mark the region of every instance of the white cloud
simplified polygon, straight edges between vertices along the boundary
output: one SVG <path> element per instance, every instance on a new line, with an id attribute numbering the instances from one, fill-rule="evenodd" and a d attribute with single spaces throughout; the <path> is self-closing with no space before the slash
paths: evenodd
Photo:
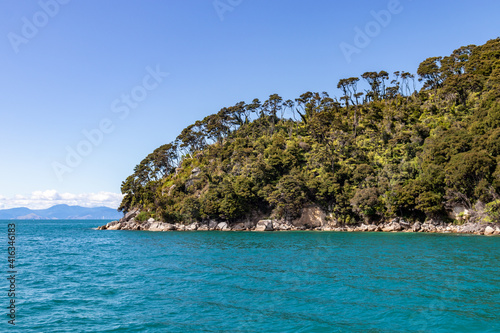
<path id="1" fill-rule="evenodd" d="M 33 191 L 30 196 L 16 195 L 10 198 L 0 195 L 0 209 L 4 209 L 20 207 L 27 207 L 33 209 L 44 209 L 59 204 L 76 205 L 86 207 L 93 207 L 104 206 L 117 209 L 123 197 L 121 194 L 109 192 L 87 193 L 80 194 L 64 193 L 59 193 L 55 190 L 48 190 L 44 191 Z"/>
<path id="2" fill-rule="evenodd" d="M 61 199 L 61 197 L 57 192 L 56 190 L 48 190 L 44 191 L 34 191 L 31 196 L 31 199 L 36 200 L 57 200 Z"/>

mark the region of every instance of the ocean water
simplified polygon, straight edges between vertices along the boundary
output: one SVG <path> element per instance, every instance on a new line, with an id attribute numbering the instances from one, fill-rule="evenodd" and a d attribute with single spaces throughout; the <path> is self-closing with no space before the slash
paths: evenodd
<path id="1" fill-rule="evenodd" d="M 99 231 L 91 229 L 105 223 L 101 221 L 16 221 L 16 326 L 7 323 L 9 280 L 1 278 L 3 318 L 0 331 L 45 332 L 500 332 L 500 237 L 431 234 L 303 232 L 256 233 L 248 232 L 181 232 Z M 3 273 L 7 277 L 7 221 L 0 221 L 4 235 Z"/>

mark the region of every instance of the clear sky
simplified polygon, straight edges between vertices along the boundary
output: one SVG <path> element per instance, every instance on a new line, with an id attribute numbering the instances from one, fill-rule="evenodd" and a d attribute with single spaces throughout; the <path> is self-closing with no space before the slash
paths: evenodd
<path id="1" fill-rule="evenodd" d="M 224 107 L 242 101 L 250 102 L 254 98 L 265 100 L 270 94 L 278 93 L 285 99 L 294 99 L 306 91 L 325 91 L 334 96 L 340 95 L 335 86 L 339 79 L 379 70 L 416 72 L 419 62 L 430 56 L 448 55 L 462 45 L 481 44 L 500 35 L 500 2 L 496 0 L 463 1 L 389 0 L 336 1 L 330 0 L 284 0 L 280 1 L 258 0 L 143 0 L 139 1 L 57 0 L 25 1 L 5 0 L 0 2 L 0 157 L 0 209 L 22 205 L 38 208 L 58 203 L 117 206 L 121 183 L 145 156 L 159 146 L 173 140 L 185 126 Z"/>

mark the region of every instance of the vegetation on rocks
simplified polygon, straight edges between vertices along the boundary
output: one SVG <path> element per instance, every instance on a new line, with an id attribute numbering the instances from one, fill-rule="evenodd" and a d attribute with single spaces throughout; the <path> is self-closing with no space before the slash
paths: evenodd
<path id="1" fill-rule="evenodd" d="M 136 166 L 133 173 L 122 184 L 123 200 L 119 210 L 127 212 L 138 207 L 143 213 L 142 220 L 151 217 L 159 221 L 185 224 L 205 220 L 215 220 L 233 223 L 251 218 L 255 213 L 289 221 L 299 218 L 304 207 L 319 206 L 329 219 L 345 223 L 363 222 L 370 223 L 399 217 L 411 221 L 431 219 L 446 219 L 456 206 L 463 210 L 460 218 L 471 221 L 498 222 L 500 214 L 500 37 L 481 46 L 470 45 L 457 49 L 449 56 L 428 58 L 419 65 L 416 75 L 406 72 L 367 72 L 360 76 L 343 79 L 337 82 L 341 97 L 331 97 L 326 93 L 307 92 L 292 101 L 274 94 L 262 102 L 258 99 L 226 107 L 183 129 L 175 141 L 159 147 Z M 422 82 L 422 89 L 416 90 L 416 78 Z"/>

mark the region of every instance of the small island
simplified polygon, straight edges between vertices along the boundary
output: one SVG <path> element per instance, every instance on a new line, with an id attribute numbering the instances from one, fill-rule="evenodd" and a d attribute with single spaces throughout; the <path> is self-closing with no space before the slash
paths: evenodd
<path id="1" fill-rule="evenodd" d="M 175 141 L 159 147 L 136 166 L 133 173 L 122 184 L 123 200 L 118 210 L 125 212 L 123 218 L 98 228 L 110 230 L 203 230 L 242 231 L 301 230 L 468 233 L 490 235 L 500 235 L 500 37 L 480 46 L 470 45 L 458 48 L 449 56 L 428 58 L 419 65 L 416 74 L 398 70 L 392 74 L 385 71 L 363 73 L 360 77 L 342 78 L 337 84 L 341 96 L 332 98 L 328 93 L 306 92 L 294 100 L 285 100 L 275 93 L 262 103 L 259 99 L 226 107 L 183 129 Z"/>

